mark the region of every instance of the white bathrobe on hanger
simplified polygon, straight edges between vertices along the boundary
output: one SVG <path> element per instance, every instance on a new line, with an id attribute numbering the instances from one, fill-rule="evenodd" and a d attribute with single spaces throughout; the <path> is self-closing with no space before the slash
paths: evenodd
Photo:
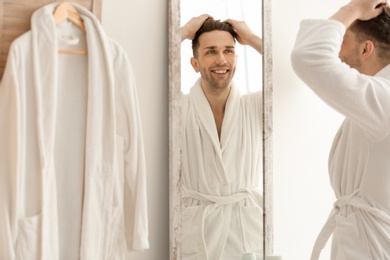
<path id="1" fill-rule="evenodd" d="M 212 111 L 198 80 L 191 90 L 189 95 L 183 95 L 182 103 L 183 127 L 183 186 L 182 237 L 181 244 L 183 259 L 216 260 L 242 259 L 244 253 L 262 252 L 263 230 L 261 182 L 262 170 L 262 99 L 261 92 L 241 96 L 238 90 L 233 83 L 226 105 L 220 140 L 218 134 Z"/>
<path id="2" fill-rule="evenodd" d="M 67 21 L 55 26 L 53 12 L 58 3 L 45 6 L 33 13 L 31 30 L 14 41 L 11 47 L 5 71 L 0 88 L 0 260 L 38 260 L 77 259 L 92 260 L 125 259 L 126 250 L 141 250 L 149 248 L 148 235 L 145 164 L 141 125 L 135 83 L 130 64 L 123 49 L 106 36 L 94 15 L 81 6 L 75 5 L 84 20 L 86 34 Z M 75 48 L 86 48 L 89 55 L 58 54 L 58 48 Z"/>
<path id="3" fill-rule="evenodd" d="M 313 250 L 312 260 L 318 259 L 321 250 L 325 245 L 329 237 L 333 233 L 332 253 L 331 260 L 350 260 L 354 259 L 363 260 L 369 259 L 376 260 L 385 260 L 390 259 L 390 64 L 373 76 L 369 76 L 361 74 L 341 61 L 338 57 L 345 32 L 345 25 L 333 20 L 303 20 L 301 26 L 292 55 L 292 64 L 297 74 L 312 90 L 328 104 L 346 117 L 334 140 L 329 159 L 330 182 L 337 198 L 330 216 L 319 236 Z"/>

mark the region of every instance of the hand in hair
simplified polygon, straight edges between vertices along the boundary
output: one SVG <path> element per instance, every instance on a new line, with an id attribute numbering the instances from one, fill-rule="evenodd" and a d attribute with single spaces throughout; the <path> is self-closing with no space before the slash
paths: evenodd
<path id="1" fill-rule="evenodd" d="M 377 16 L 382 13 L 384 9 L 387 4 L 387 0 L 351 0 L 348 4 L 341 7 L 339 11 L 334 14 L 330 19 L 336 20 L 341 22 L 348 28 L 354 21 L 359 20 L 369 20 Z"/>
<path id="2" fill-rule="evenodd" d="M 181 27 L 181 41 L 185 40 L 186 39 L 192 40 L 195 36 L 196 33 L 203 24 L 206 19 L 211 18 L 213 17 L 207 14 L 202 14 L 202 15 L 195 17 L 191 18 L 186 24 Z"/>
<path id="3" fill-rule="evenodd" d="M 262 39 L 252 31 L 244 21 L 239 21 L 232 19 L 228 19 L 224 21 L 230 24 L 231 24 L 237 33 L 237 40 L 240 44 L 244 45 L 248 45 L 252 47 L 258 51 L 260 53 L 262 53 Z"/>

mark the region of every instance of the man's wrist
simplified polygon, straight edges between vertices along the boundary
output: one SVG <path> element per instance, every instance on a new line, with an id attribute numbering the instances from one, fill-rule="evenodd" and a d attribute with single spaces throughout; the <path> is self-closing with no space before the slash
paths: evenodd
<path id="1" fill-rule="evenodd" d="M 347 29 L 359 16 L 359 9 L 355 6 L 352 4 L 347 4 L 339 9 L 339 11 L 334 14 L 334 15 L 329 18 L 335 20 L 336 20 L 344 24 Z"/>

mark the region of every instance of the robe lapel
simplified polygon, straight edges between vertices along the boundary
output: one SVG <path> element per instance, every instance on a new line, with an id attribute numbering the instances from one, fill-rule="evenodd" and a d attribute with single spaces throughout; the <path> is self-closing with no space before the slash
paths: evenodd
<path id="1" fill-rule="evenodd" d="M 235 136 L 232 136 L 232 133 L 235 126 L 236 126 L 240 108 L 240 94 L 234 83 L 233 82 L 230 92 L 225 108 L 225 113 L 222 126 L 221 135 L 221 148 L 222 152 L 224 151 L 227 146 L 228 142 L 236 142 L 238 141 Z"/>
<path id="2" fill-rule="evenodd" d="M 240 102 L 240 93 L 233 83 L 225 108 L 225 113 L 222 126 L 221 135 L 221 140 L 219 139 L 213 113 L 205 95 L 201 87 L 199 79 L 191 90 L 190 93 L 191 96 L 196 108 L 198 117 L 210 137 L 211 140 L 217 151 L 221 150 L 222 152 L 226 147 L 232 136 L 232 132 L 238 119 Z"/>
<path id="3" fill-rule="evenodd" d="M 200 82 L 200 78 L 195 84 L 193 88 L 191 88 L 190 95 L 193 101 L 196 108 L 197 113 L 197 117 L 199 118 L 201 124 L 204 128 L 209 136 L 212 143 L 216 151 L 218 151 L 221 149 L 217 130 L 213 114 L 209 103 L 201 87 Z"/>
<path id="4" fill-rule="evenodd" d="M 114 76 L 113 67 L 110 63 L 113 59 L 110 55 L 109 48 L 105 35 L 98 20 L 86 9 L 76 6 L 83 18 L 86 30 L 88 54 L 88 91 L 86 136 L 85 186 L 84 197 L 83 220 L 81 239 L 81 244 L 80 259 L 112 259 L 108 254 L 108 246 L 110 239 L 107 235 L 112 203 L 116 152 L 115 141 L 116 126 L 115 115 L 115 101 L 114 84 L 113 80 Z"/>
<path id="5" fill-rule="evenodd" d="M 52 153 L 54 144 L 55 132 L 55 125 L 57 102 L 57 66 L 58 62 L 56 53 L 57 39 L 53 19 L 50 17 L 51 13 L 49 8 L 42 8 L 33 14 L 31 26 L 32 27 L 33 63 L 34 84 L 36 92 L 38 125 L 39 142 L 41 150 L 42 167 L 45 168 Z"/>
<path id="6" fill-rule="evenodd" d="M 55 177 L 54 160 L 53 155 L 54 149 L 57 102 L 57 40 L 54 22 L 52 15 L 54 8 L 50 5 L 35 12 L 32 17 L 31 28 L 33 52 L 32 54 L 33 66 L 33 74 L 37 108 L 37 129 L 40 152 L 42 172 L 42 218 L 41 233 L 42 237 L 41 250 L 41 259 L 58 259 L 58 231 L 57 214 L 56 210 L 57 206 L 56 183 Z"/>
<path id="7" fill-rule="evenodd" d="M 101 28 L 97 25 L 98 21 L 94 21 L 89 17 L 81 16 L 83 17 L 87 32 L 88 56 L 88 96 L 86 144 L 86 158 L 87 168 L 93 165 L 105 164 L 112 168 L 115 156 L 114 152 L 115 136 L 115 114 L 114 105 L 113 74 L 112 70 L 113 66 L 109 64 L 108 54 L 107 50 L 109 49 L 103 35 Z"/>

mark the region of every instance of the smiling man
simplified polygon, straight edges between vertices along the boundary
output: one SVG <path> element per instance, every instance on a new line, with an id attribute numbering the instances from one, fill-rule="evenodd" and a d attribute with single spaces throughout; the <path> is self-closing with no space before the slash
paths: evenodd
<path id="1" fill-rule="evenodd" d="M 230 86 L 235 72 L 236 64 L 235 44 L 236 32 L 230 24 L 208 19 L 198 31 L 193 40 L 193 58 L 191 58 L 191 63 L 195 71 L 201 74 L 200 84 L 203 91 L 207 98 L 212 110 L 217 128 L 219 138 L 220 137 L 226 102 L 230 92 Z"/>
<path id="2" fill-rule="evenodd" d="M 183 95 L 182 101 L 183 151 L 183 169 L 182 173 L 183 187 L 182 236 L 181 245 L 182 259 L 227 260 L 243 259 L 244 255 L 248 259 L 256 259 L 256 254 L 262 254 L 262 196 L 261 192 L 262 146 L 262 96 L 261 91 L 243 96 L 239 92 L 233 80 L 237 62 L 236 41 L 250 46 L 261 52 L 262 40 L 250 30 L 244 22 L 229 19 L 224 22 L 212 19 L 207 15 L 202 15 L 191 20 L 181 28 L 182 39 L 192 39 L 193 56 L 190 63 L 200 77 L 187 95 Z"/>

